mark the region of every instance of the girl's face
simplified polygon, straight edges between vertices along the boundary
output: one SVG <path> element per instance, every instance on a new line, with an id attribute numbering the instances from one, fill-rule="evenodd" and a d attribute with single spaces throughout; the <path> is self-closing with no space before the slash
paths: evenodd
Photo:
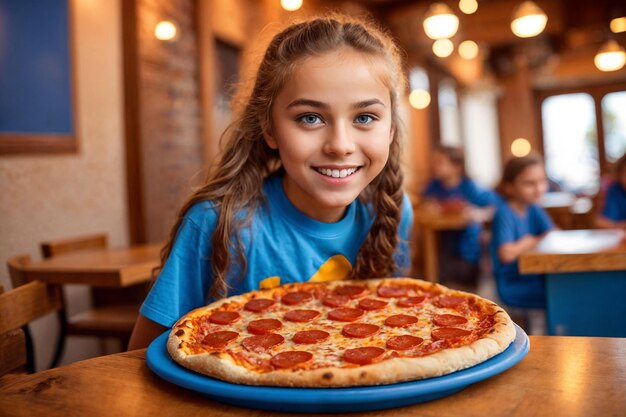
<path id="1" fill-rule="evenodd" d="M 547 191 L 548 185 L 547 179 L 544 167 L 538 164 L 527 166 L 520 174 L 519 174 L 511 184 L 508 184 L 509 190 L 509 195 L 512 195 L 514 199 L 523 204 L 534 204 L 538 203 L 545 192 Z"/>
<path id="2" fill-rule="evenodd" d="M 266 143 L 273 149 L 278 149 L 286 174 L 284 178 L 284 189 L 289 199 L 300 211 L 317 220 L 328 222 L 338 221 L 344 214 L 346 208 L 382 170 L 386 163 L 393 134 L 390 92 L 380 79 L 384 64 L 349 48 L 342 49 L 306 59 L 299 63 L 273 103 L 271 132 L 265 134 Z"/>

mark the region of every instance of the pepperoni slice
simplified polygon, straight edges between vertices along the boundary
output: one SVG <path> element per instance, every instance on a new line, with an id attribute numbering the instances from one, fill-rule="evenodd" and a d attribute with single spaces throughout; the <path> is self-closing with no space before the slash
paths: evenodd
<path id="1" fill-rule="evenodd" d="M 289 305 L 296 305 L 313 299 L 313 295 L 309 292 L 301 291 L 296 292 L 292 292 L 288 293 L 281 299 L 282 303 Z"/>
<path id="2" fill-rule="evenodd" d="M 370 364 L 381 360 L 385 350 L 379 347 L 360 347 L 358 348 L 350 349 L 346 350 L 343 354 L 343 359 L 348 362 L 361 365 Z"/>
<path id="3" fill-rule="evenodd" d="M 327 306 L 332 307 L 341 307 L 345 305 L 350 301 L 349 297 L 345 295 L 329 294 L 323 298 L 322 303 Z"/>
<path id="4" fill-rule="evenodd" d="M 296 333 L 293 338 L 294 343 L 303 344 L 313 344 L 324 341 L 330 337 L 330 335 L 328 332 L 320 330 L 309 330 L 305 331 L 301 331 Z"/>
<path id="5" fill-rule="evenodd" d="M 228 343 L 238 337 L 239 333 L 232 331 L 219 331 L 212 333 L 208 334 L 203 338 L 202 343 L 207 346 L 213 348 L 217 348 L 217 349 L 225 347 Z"/>
<path id="6" fill-rule="evenodd" d="M 242 341 L 242 344 L 246 350 L 258 353 L 264 352 L 272 347 L 284 342 L 284 337 L 280 335 L 273 333 L 268 334 L 251 336 L 246 338 Z"/>
<path id="7" fill-rule="evenodd" d="M 335 288 L 334 293 L 337 295 L 342 295 L 347 296 L 352 299 L 361 297 L 367 294 L 368 290 L 366 286 L 354 285 L 346 285 Z"/>
<path id="8" fill-rule="evenodd" d="M 468 320 L 464 317 L 456 315 L 448 314 L 443 314 L 441 315 L 435 315 L 433 318 L 433 323 L 438 326 L 445 327 L 454 326 L 463 324 L 467 323 Z"/>
<path id="9" fill-rule="evenodd" d="M 281 328 L 282 328 L 282 324 L 279 320 L 275 319 L 261 319 L 252 321 L 248 325 L 247 330 L 251 333 L 257 335 L 262 335 L 270 333 Z"/>
<path id="10" fill-rule="evenodd" d="M 254 312 L 260 312 L 266 310 L 275 304 L 274 300 L 269 299 L 257 298 L 259 299 L 254 299 L 248 302 L 244 305 L 244 309 Z"/>
<path id="11" fill-rule="evenodd" d="M 287 312 L 284 316 L 285 320 L 296 322 L 307 322 L 312 320 L 320 316 L 321 312 L 314 310 L 304 310 L 299 309 L 295 310 L 291 310 Z"/>
<path id="12" fill-rule="evenodd" d="M 414 324 L 418 322 L 417 317 L 408 315 L 398 314 L 400 315 L 396 315 L 390 316 L 385 320 L 385 325 L 392 327 L 407 327 Z"/>
<path id="13" fill-rule="evenodd" d="M 397 304 L 402 307 L 406 307 L 408 308 L 416 306 L 422 304 L 426 297 L 423 295 L 419 296 L 410 297 L 400 300 Z"/>
<path id="14" fill-rule="evenodd" d="M 209 321 L 216 324 L 230 324 L 236 322 L 240 317 L 239 313 L 235 312 L 227 311 L 219 311 L 214 313 L 209 317 Z"/>
<path id="15" fill-rule="evenodd" d="M 347 337 L 356 338 L 364 338 L 373 335 L 379 331 L 379 326 L 371 324 L 363 323 L 351 323 L 344 326 L 342 330 L 342 334 Z"/>
<path id="16" fill-rule="evenodd" d="M 384 308 L 388 303 L 387 301 L 374 299 L 370 298 L 366 298 L 359 301 L 359 304 L 358 304 L 361 309 L 368 310 L 379 310 Z"/>
<path id="17" fill-rule="evenodd" d="M 391 338 L 387 341 L 386 346 L 391 349 L 398 350 L 407 350 L 417 346 L 423 343 L 423 339 L 422 338 L 410 335 L 402 335 L 400 336 L 395 336 Z"/>
<path id="18" fill-rule="evenodd" d="M 379 296 L 388 298 L 393 297 L 406 297 L 409 293 L 411 287 L 405 285 L 399 286 L 401 285 L 388 285 L 386 286 L 382 286 L 378 287 L 377 292 Z"/>
<path id="19" fill-rule="evenodd" d="M 442 308 L 452 308 L 457 307 L 467 302 L 465 298 L 454 296 L 441 295 L 443 296 L 438 297 L 434 302 L 435 305 Z"/>
<path id="20" fill-rule="evenodd" d="M 445 327 L 443 328 L 439 328 L 432 330 L 431 335 L 433 340 L 455 339 L 464 337 L 471 334 L 471 331 L 463 329 L 451 327 Z"/>
<path id="21" fill-rule="evenodd" d="M 305 363 L 310 361 L 313 359 L 313 355 L 309 352 L 303 351 L 286 351 L 277 354 L 271 358 L 270 363 L 275 367 L 283 369 L 287 368 L 291 368 L 297 365 Z"/>
<path id="22" fill-rule="evenodd" d="M 362 309 L 350 308 L 336 308 L 338 309 L 331 310 L 328 314 L 328 318 L 336 321 L 340 321 L 351 322 L 356 320 L 363 316 L 364 312 Z"/>

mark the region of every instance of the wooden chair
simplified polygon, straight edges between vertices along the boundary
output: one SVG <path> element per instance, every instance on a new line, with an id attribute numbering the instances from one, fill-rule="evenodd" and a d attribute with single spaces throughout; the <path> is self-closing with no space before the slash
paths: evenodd
<path id="1" fill-rule="evenodd" d="M 25 335 L 22 329 L 27 327 L 29 322 L 53 312 L 61 310 L 63 306 L 61 292 L 59 287 L 47 285 L 39 281 L 34 281 L 7 292 L 0 291 L 0 376 L 18 371 L 25 368 L 30 372 L 34 371 L 28 368 L 33 364 L 28 364 L 28 358 L 32 353 L 32 344 L 29 349 Z M 9 264 L 29 257 L 20 257 L 22 258 L 9 260 Z M 20 264 L 12 264 L 19 271 Z"/>
<path id="2" fill-rule="evenodd" d="M 70 335 L 85 336 L 93 336 L 101 338 L 111 337 L 120 340 L 121 350 L 125 350 L 137 318 L 140 305 L 147 293 L 147 284 L 139 284 L 126 288 L 91 288 L 92 309 L 68 317 L 63 309 L 60 313 L 61 330 L 51 367 L 55 367 L 60 362 L 64 349 L 66 337 Z M 108 239 L 106 234 L 97 234 L 44 242 L 40 244 L 42 254 L 45 259 L 67 253 L 108 247 Z"/>

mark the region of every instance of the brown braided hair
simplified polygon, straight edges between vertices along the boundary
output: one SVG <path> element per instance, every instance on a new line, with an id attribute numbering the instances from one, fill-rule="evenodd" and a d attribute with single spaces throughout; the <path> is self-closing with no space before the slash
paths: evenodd
<path id="1" fill-rule="evenodd" d="M 217 213 L 217 224 L 212 236 L 212 252 L 210 256 L 214 280 L 209 295 L 215 297 L 226 296 L 228 292 L 226 277 L 235 260 L 240 266 L 239 271 L 243 275 L 246 268 L 246 262 L 238 231 L 249 219 L 252 212 L 263 202 L 263 180 L 283 169 L 277 151 L 270 148 L 263 139 L 263 133 L 270 130 L 273 101 L 298 63 L 303 59 L 347 47 L 385 62 L 388 68 L 383 81 L 390 91 L 394 136 L 391 143 L 388 161 L 381 172 L 364 191 L 359 198 L 374 209 L 375 220 L 358 254 L 352 273 L 353 279 L 389 276 L 397 269 L 393 256 L 398 240 L 397 234 L 403 199 L 403 177 L 400 167 L 400 145 L 403 133 L 398 113 L 399 98 L 406 92 L 406 79 L 402 68 L 399 50 L 389 35 L 369 22 L 341 15 L 312 19 L 289 26 L 274 37 L 267 48 L 256 74 L 250 94 L 240 88 L 239 95 L 243 95 L 242 105 L 234 121 L 222 136 L 222 151 L 220 159 L 201 188 L 196 191 L 183 206 L 171 231 L 169 239 L 161 254 L 161 270 L 169 255 L 178 230 L 188 209 L 199 201 L 210 201 Z M 235 215 L 245 209 L 248 215 L 247 220 L 236 220 Z M 236 259 L 230 259 L 233 252 Z"/>

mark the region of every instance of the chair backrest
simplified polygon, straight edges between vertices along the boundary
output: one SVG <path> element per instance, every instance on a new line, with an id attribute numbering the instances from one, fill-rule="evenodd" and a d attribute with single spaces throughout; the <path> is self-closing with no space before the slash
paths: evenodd
<path id="1" fill-rule="evenodd" d="M 26 363 L 26 349 L 24 333 L 20 328 L 38 318 L 62 309 L 62 299 L 59 287 L 47 285 L 39 281 L 32 281 L 7 292 L 0 293 L 0 376 L 23 367 Z"/>
<path id="2" fill-rule="evenodd" d="M 88 235 L 43 242 L 40 245 L 43 258 L 48 258 L 65 253 L 73 252 L 90 249 L 105 248 L 108 246 L 108 235 L 103 233 L 101 234 Z"/>
<path id="3" fill-rule="evenodd" d="M 26 254 L 21 254 L 23 255 L 18 255 L 11 258 L 7 261 L 7 266 L 9 273 L 12 285 L 14 289 L 22 286 L 27 283 L 27 279 L 22 268 L 27 266 L 31 263 L 31 259 L 30 255 Z"/>

